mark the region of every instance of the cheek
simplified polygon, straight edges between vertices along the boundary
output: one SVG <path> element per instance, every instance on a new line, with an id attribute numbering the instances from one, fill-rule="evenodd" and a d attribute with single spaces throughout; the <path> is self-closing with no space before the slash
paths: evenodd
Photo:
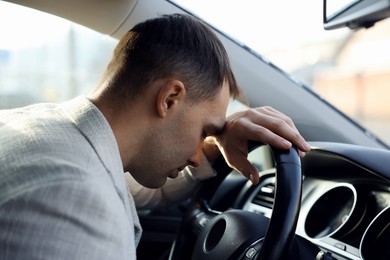
<path id="1" fill-rule="evenodd" d="M 192 111 L 182 115 L 178 121 L 176 125 L 170 134 L 176 133 L 172 137 L 174 142 L 176 143 L 176 147 L 171 147 L 177 151 L 177 153 L 181 153 L 180 158 L 184 156 L 187 157 L 184 159 L 187 159 L 195 153 L 203 139 L 202 135 L 203 131 L 202 122 L 198 112 L 194 111 L 194 109 L 190 109 Z M 179 150 L 175 149 L 178 148 Z"/>
<path id="2" fill-rule="evenodd" d="M 179 146 L 181 147 L 183 154 L 184 152 L 189 155 L 190 155 L 195 151 L 199 144 L 201 140 L 198 133 L 194 131 L 188 131 L 183 134 L 183 138 L 180 142 L 180 144 Z"/>
<path id="3" fill-rule="evenodd" d="M 186 130 L 181 132 L 180 136 L 181 136 L 180 140 L 178 139 L 177 138 L 178 147 L 180 147 L 180 151 L 177 152 L 182 153 L 183 157 L 184 155 L 188 158 L 185 159 L 187 159 L 194 154 L 199 147 L 203 140 L 202 135 L 202 130 L 198 128 L 199 127 L 195 125 L 194 127 L 187 128 Z"/>

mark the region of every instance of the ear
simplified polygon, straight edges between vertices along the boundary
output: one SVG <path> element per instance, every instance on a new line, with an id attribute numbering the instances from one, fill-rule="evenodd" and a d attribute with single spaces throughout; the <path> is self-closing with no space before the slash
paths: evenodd
<path id="1" fill-rule="evenodd" d="M 181 81 L 177 80 L 168 80 L 164 82 L 158 93 L 157 100 L 156 106 L 157 104 L 157 111 L 160 117 L 164 117 L 168 115 L 169 112 L 176 108 L 179 103 L 184 101 L 185 96 L 186 94 L 186 90 L 184 85 Z"/>

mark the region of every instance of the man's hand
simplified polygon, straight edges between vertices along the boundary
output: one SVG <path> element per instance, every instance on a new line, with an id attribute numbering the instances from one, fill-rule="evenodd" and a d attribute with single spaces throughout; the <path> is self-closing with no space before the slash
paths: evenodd
<path id="1" fill-rule="evenodd" d="M 310 150 L 310 147 L 298 131 L 291 119 L 282 113 L 270 107 L 266 106 L 235 113 L 227 117 L 223 132 L 219 135 L 210 137 L 205 140 L 204 151 L 209 160 L 215 159 L 216 155 L 215 150 L 213 151 L 211 145 L 217 146 L 224 157 L 228 165 L 235 169 L 248 178 L 256 185 L 259 181 L 259 175 L 255 167 L 247 160 L 248 150 L 248 140 L 258 141 L 265 143 L 277 148 L 284 149 L 289 149 L 294 145 L 298 150 L 301 157 L 304 156 L 304 153 Z"/>

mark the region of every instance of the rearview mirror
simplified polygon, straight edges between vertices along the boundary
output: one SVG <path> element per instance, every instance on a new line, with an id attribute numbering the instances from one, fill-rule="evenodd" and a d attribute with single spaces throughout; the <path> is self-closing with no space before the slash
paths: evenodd
<path id="1" fill-rule="evenodd" d="M 327 30 L 335 29 L 343 27 L 349 27 L 350 29 L 367 28 L 373 26 L 377 21 L 381 20 L 390 16 L 390 0 L 323 0 L 323 20 L 324 28 Z"/>

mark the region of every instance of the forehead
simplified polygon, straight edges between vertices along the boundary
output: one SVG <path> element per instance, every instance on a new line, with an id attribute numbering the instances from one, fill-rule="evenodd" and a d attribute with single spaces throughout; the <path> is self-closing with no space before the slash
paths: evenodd
<path id="1" fill-rule="evenodd" d="M 229 84 L 225 81 L 220 91 L 215 96 L 212 100 L 208 100 L 202 103 L 206 122 L 206 124 L 211 126 L 217 130 L 221 131 L 224 126 L 225 122 L 227 108 L 229 103 L 230 95 Z"/>

